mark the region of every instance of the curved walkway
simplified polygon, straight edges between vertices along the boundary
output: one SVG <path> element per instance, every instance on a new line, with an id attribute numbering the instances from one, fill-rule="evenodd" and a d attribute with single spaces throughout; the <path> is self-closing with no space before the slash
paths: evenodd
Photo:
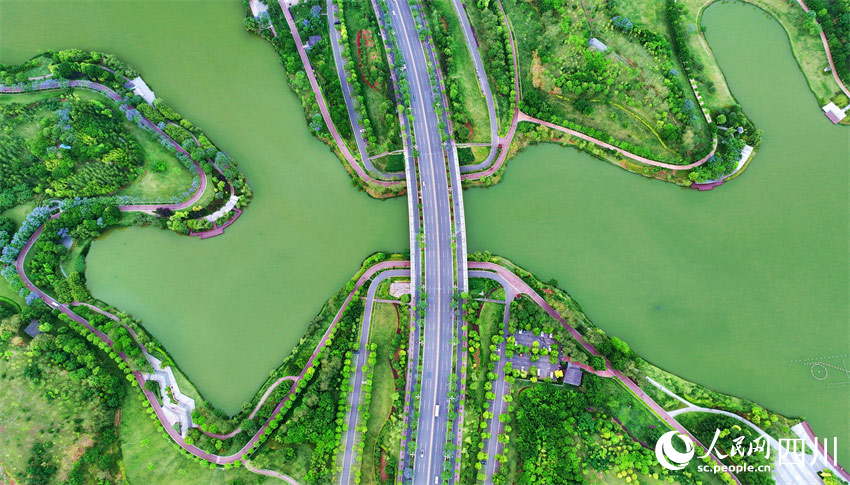
<path id="1" fill-rule="evenodd" d="M 695 405 L 674 393 L 650 377 L 646 377 L 649 382 L 662 391 L 687 406 L 670 412 L 670 416 L 677 416 L 681 414 L 694 412 L 723 415 L 734 419 L 749 427 L 763 437 L 770 447 L 776 451 L 776 456 L 788 456 L 789 463 L 775 463 L 772 472 L 773 477 L 779 485 L 795 485 L 805 483 L 820 483 L 821 479 L 816 473 L 824 468 L 810 463 L 811 459 L 804 452 L 792 452 L 786 449 L 774 438 L 753 423 L 737 414 L 724 410 L 707 408 Z M 825 466 L 834 474 L 850 480 L 850 476 L 845 470 L 826 461 Z M 808 436 L 801 436 L 804 440 L 809 441 L 808 446 L 814 448 Z M 795 429 L 802 425 L 795 425 Z"/>
<path id="2" fill-rule="evenodd" d="M 605 361 L 606 368 L 612 373 L 612 377 L 616 379 L 633 394 L 658 417 L 672 429 L 688 437 L 705 448 L 689 431 L 682 426 L 668 413 L 650 397 L 643 392 L 636 383 L 611 366 L 610 361 L 599 353 L 596 348 L 583 340 L 581 334 L 567 323 L 549 304 L 526 283 L 511 271 L 495 263 L 483 262 L 469 262 L 469 268 L 490 271 L 500 274 L 516 293 L 528 296 L 554 318 L 592 355 L 602 356 Z M 723 465 L 713 454 L 711 457 L 717 465 Z M 740 481 L 732 474 L 733 479 L 740 485 Z"/>
<path id="3" fill-rule="evenodd" d="M 163 208 L 174 210 L 181 210 L 192 206 L 203 194 L 208 183 L 206 174 L 202 169 L 199 162 L 192 160 L 200 182 L 198 189 L 190 198 L 180 203 L 166 204 L 139 204 L 118 206 L 120 210 L 125 212 L 134 211 L 153 213 L 156 209 Z M 96 82 L 84 80 L 68 80 L 68 87 L 88 89 L 103 94 L 113 101 L 119 103 L 123 106 L 129 106 L 124 103 L 124 98 L 108 87 Z M 156 125 L 139 113 L 140 118 L 145 126 L 159 134 L 171 143 L 179 153 L 190 156 L 180 145 L 161 130 Z M 59 89 L 67 89 L 55 80 L 43 81 L 33 88 L 32 91 L 41 91 Z M 0 85 L 0 94 L 17 94 L 29 92 L 22 87 Z"/>
<path id="4" fill-rule="evenodd" d="M 683 170 L 689 170 L 699 166 L 707 162 L 714 154 L 717 148 L 718 142 L 716 138 L 713 141 L 713 147 L 710 153 L 698 161 L 692 163 L 687 165 L 678 165 L 652 160 L 635 154 L 577 131 L 546 121 L 532 117 L 520 111 L 519 116 L 519 121 L 526 121 L 542 125 L 547 127 L 582 139 L 607 149 L 616 151 L 622 155 L 641 163 L 648 165 L 659 167 L 676 171 Z"/>
<path id="5" fill-rule="evenodd" d="M 255 468 L 248 460 L 244 460 L 243 464 L 247 470 L 252 472 L 258 474 L 279 479 L 287 482 L 292 485 L 298 485 L 297 481 L 287 475 L 271 470 L 259 469 Z"/>
<path id="6" fill-rule="evenodd" d="M 326 103 L 317 80 L 311 63 L 304 48 L 303 43 L 287 4 L 286 0 L 279 0 L 279 4 L 281 8 L 292 35 L 310 85 L 313 91 L 323 119 L 337 147 L 344 158 L 361 179 L 367 182 L 387 187 L 399 182 L 377 180 L 369 175 L 353 156 L 345 144 L 338 132 L 331 117 Z"/>
<path id="7" fill-rule="evenodd" d="M 411 272 L 407 270 L 388 270 L 381 273 L 372 280 L 368 289 L 360 331 L 359 346 L 355 354 L 354 373 L 351 378 L 350 392 L 348 398 L 349 403 L 347 416 L 345 421 L 347 429 L 343 439 L 344 446 L 340 481 L 340 485 L 346 485 L 354 482 L 351 478 L 355 468 L 357 451 L 355 445 L 358 433 L 357 425 L 362 412 L 360 405 L 362 386 L 365 382 L 363 374 L 363 368 L 368 362 L 369 351 L 368 344 L 370 333 L 371 320 L 375 301 L 375 295 L 380 283 L 391 277 L 409 277 Z"/>

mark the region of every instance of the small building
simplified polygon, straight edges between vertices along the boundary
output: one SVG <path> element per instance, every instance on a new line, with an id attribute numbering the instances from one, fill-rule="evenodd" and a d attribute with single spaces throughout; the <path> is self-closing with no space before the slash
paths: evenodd
<path id="1" fill-rule="evenodd" d="M 147 85 L 144 80 L 140 77 L 136 77 L 130 81 L 134 94 L 141 96 L 148 104 L 152 104 L 156 98 L 154 93 Z"/>
<path id="2" fill-rule="evenodd" d="M 59 146 L 60 149 L 66 150 L 70 150 L 72 147 L 63 143 L 62 142 Z"/>
<path id="3" fill-rule="evenodd" d="M 576 386 L 580 386 L 582 379 L 582 368 L 572 362 L 569 362 L 566 370 L 564 375 L 563 382 L 569 384 Z"/>
<path id="4" fill-rule="evenodd" d="M 322 39 L 321 35 L 313 35 L 308 38 L 307 42 L 303 46 L 305 50 L 309 50 L 315 45 L 322 40 Z"/>
<path id="5" fill-rule="evenodd" d="M 590 38 L 589 43 L 589 47 L 596 50 L 600 52 L 605 52 L 608 48 L 605 44 L 598 39 L 596 38 Z"/>
<path id="6" fill-rule="evenodd" d="M 42 333 L 38 327 L 40 323 L 38 320 L 32 320 L 25 329 L 25 333 L 34 339 L 38 335 Z"/>
<path id="7" fill-rule="evenodd" d="M 822 107 L 822 109 L 827 118 L 835 124 L 837 124 L 846 117 L 845 111 L 840 108 L 832 102 Z M 850 107 L 850 105 L 847 106 Z"/>

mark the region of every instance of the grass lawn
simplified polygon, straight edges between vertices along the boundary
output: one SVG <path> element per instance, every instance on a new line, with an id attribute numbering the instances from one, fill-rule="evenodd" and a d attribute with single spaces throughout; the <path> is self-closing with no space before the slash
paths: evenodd
<path id="1" fill-rule="evenodd" d="M 120 439 L 126 479 L 130 483 L 182 484 L 188 483 L 229 484 L 236 480 L 240 480 L 244 483 L 259 483 L 262 478 L 242 468 L 212 470 L 202 467 L 173 448 L 171 439 L 163 438 L 161 429 L 146 412 L 138 398 L 138 391 L 128 388 L 122 415 L 120 429 Z"/>
<path id="2" fill-rule="evenodd" d="M 372 160 L 373 165 L 378 169 L 384 172 L 401 172 L 405 171 L 405 164 L 404 155 L 401 153 L 395 153 L 376 158 Z"/>
<path id="3" fill-rule="evenodd" d="M 186 191 L 190 190 L 194 174 L 177 159 L 175 154 L 164 147 L 150 134 L 124 118 L 121 122 L 141 145 L 145 154 L 144 173 L 131 184 L 117 193 L 121 195 L 126 195 L 152 201 L 160 201 L 169 200 L 172 196 L 179 195 Z M 106 97 L 91 91 L 78 89 L 74 92 L 82 99 L 96 99 L 103 101 Z M 164 162 L 166 166 L 165 170 L 161 172 L 154 172 L 153 167 L 159 162 Z"/>
<path id="4" fill-rule="evenodd" d="M 35 201 L 29 201 L 25 203 L 17 206 L 16 206 L 5 211 L 0 214 L 5 217 L 11 218 L 19 227 L 26 218 L 30 213 L 35 206 Z"/>
<path id="5" fill-rule="evenodd" d="M 380 464 L 376 462 L 376 455 L 375 451 L 379 434 L 385 425 L 391 425 L 389 419 L 392 408 L 395 387 L 393 371 L 388 358 L 393 349 L 392 342 L 397 330 L 399 320 L 396 305 L 385 303 L 376 303 L 374 306 L 369 340 L 370 344 L 377 344 L 377 359 L 373 375 L 373 385 L 366 433 L 364 437 L 365 443 L 361 473 L 361 483 L 366 484 L 381 483 L 379 479 Z"/>
<path id="6" fill-rule="evenodd" d="M 448 90 L 447 95 L 453 106 L 456 98 L 451 96 L 455 89 L 462 100 L 462 111 L 468 115 L 468 126 L 455 122 L 454 127 L 458 140 L 465 142 L 490 142 L 489 123 L 486 101 L 480 88 L 464 35 L 454 7 L 450 0 L 434 0 L 429 4 L 441 25 L 431 25 L 432 29 L 447 30 L 446 42 L 450 51 L 449 56 L 444 52 L 440 53 L 440 63 L 445 75 L 445 80 Z M 471 4 L 468 8 L 475 8 Z"/>
<path id="7" fill-rule="evenodd" d="M 37 383 L 23 376 L 24 368 L 34 359 L 26 354 L 27 348 L 0 342 L 0 402 L 0 463 L 20 483 L 25 483 L 25 470 L 32 446 L 36 441 L 52 443 L 50 453 L 58 469 L 55 479 L 63 479 L 86 449 L 94 443 L 93 438 L 96 423 L 114 419 L 114 413 L 106 410 L 97 399 L 85 399 L 77 392 L 79 384 L 72 380 L 67 373 L 45 365 L 38 365 L 42 372 L 42 383 Z"/>

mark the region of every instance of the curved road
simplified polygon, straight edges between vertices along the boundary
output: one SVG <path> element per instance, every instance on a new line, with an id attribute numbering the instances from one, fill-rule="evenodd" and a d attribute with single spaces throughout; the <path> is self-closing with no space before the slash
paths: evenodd
<path id="1" fill-rule="evenodd" d="M 405 174 L 401 172 L 393 173 L 386 173 L 379 170 L 373 165 L 369 156 L 367 146 L 363 136 L 364 131 L 359 114 L 355 108 L 351 89 L 345 68 L 346 61 L 342 57 L 340 44 L 341 38 L 340 32 L 336 29 L 335 6 L 334 0 L 327 0 L 326 5 L 328 19 L 330 40 L 338 77 L 340 82 L 349 118 L 357 147 L 366 170 L 375 173 L 382 179 L 403 179 Z"/>
<path id="2" fill-rule="evenodd" d="M 279 0 L 279 4 L 283 12 L 285 18 L 295 42 L 298 52 L 324 121 L 337 147 L 342 155 L 349 165 L 363 181 L 387 187 L 388 187 L 398 182 L 378 180 L 369 175 L 353 156 L 339 134 L 331 117 L 326 103 L 315 75 L 314 70 L 305 50 L 293 18 L 289 10 L 286 0 Z"/>
<path id="3" fill-rule="evenodd" d="M 376 291 L 381 283 L 388 278 L 395 277 L 410 277 L 410 269 L 405 270 L 387 270 L 377 275 L 370 284 L 367 294 L 360 332 L 359 346 L 355 356 L 355 372 L 352 378 L 351 391 L 349 395 L 349 405 L 348 414 L 346 418 L 347 430 L 343 440 L 344 446 L 342 468 L 340 476 L 340 484 L 344 485 L 355 482 L 351 479 L 356 463 L 356 449 L 355 444 L 358 432 L 357 425 L 361 414 L 360 403 L 362 391 L 362 386 L 365 382 L 363 371 L 364 366 L 368 363 L 368 357 L 369 353 L 368 344 L 370 333 L 370 328 Z"/>
<path id="4" fill-rule="evenodd" d="M 222 456 L 207 452 L 187 443 L 175 429 L 169 425 L 157 398 L 154 394 L 144 388 L 145 380 L 138 371 L 133 374 L 140 389 L 148 400 L 164 430 L 174 442 L 184 450 L 199 458 L 218 465 L 228 464 L 248 459 L 252 449 L 259 441 L 269 427 L 271 421 L 281 413 L 286 402 L 293 397 L 298 384 L 304 377 L 309 369 L 313 368 L 318 355 L 325 346 L 330 335 L 334 330 L 346 308 L 357 290 L 377 272 L 388 269 L 409 267 L 409 261 L 385 261 L 376 264 L 365 271 L 356 282 L 354 287 L 348 295 L 302 371 L 295 379 L 292 389 L 277 405 L 269 418 L 241 449 L 232 455 Z M 44 226 L 40 226 L 30 238 L 18 256 L 15 263 L 16 270 L 27 288 L 34 293 L 50 307 L 58 310 L 71 319 L 85 327 L 108 346 L 113 349 L 113 343 L 109 337 L 90 324 L 89 322 L 72 311 L 67 304 L 62 304 L 34 285 L 24 270 L 24 263 L 29 252 L 43 231 Z M 125 363 L 129 363 L 129 359 L 122 351 L 117 354 Z"/>
<path id="5" fill-rule="evenodd" d="M 456 13 L 461 25 L 478 81 L 481 90 L 486 102 L 489 119 L 491 139 L 490 150 L 485 160 L 473 165 L 466 165 L 461 167 L 461 172 L 475 172 L 483 170 L 491 165 L 496 154 L 499 144 L 498 121 L 496 114 L 495 105 L 489 82 L 478 48 L 478 44 L 466 13 L 462 0 L 452 0 Z"/>

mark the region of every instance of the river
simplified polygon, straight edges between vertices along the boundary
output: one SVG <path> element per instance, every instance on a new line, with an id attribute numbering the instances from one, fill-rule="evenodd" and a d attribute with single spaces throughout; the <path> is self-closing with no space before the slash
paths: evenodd
<path id="1" fill-rule="evenodd" d="M 503 185 L 465 192 L 470 250 L 488 250 L 508 257 L 545 278 L 554 278 L 579 300 L 590 317 L 603 329 L 628 341 L 642 356 L 670 371 L 724 392 L 746 397 L 787 415 L 804 415 L 821 436 L 838 436 L 845 449 L 850 440 L 849 378 L 831 367 L 815 368 L 791 361 L 850 354 L 848 255 L 850 208 L 848 166 L 850 136 L 846 128 L 834 127 L 823 117 L 792 57 L 783 29 L 759 10 L 738 4 L 726 4 L 706 10 L 707 36 L 738 100 L 764 134 L 761 151 L 742 177 L 708 194 L 643 179 L 572 150 L 548 145 L 528 149 L 511 162 Z M 242 31 L 240 2 L 40 2 L 3 0 L 0 4 L 0 63 L 21 62 L 39 49 L 76 47 L 112 52 L 138 68 L 157 93 L 212 136 L 239 161 L 258 197 L 226 236 L 202 242 L 153 229 L 118 230 L 93 245 L 87 272 L 92 293 L 143 319 L 209 400 L 233 413 L 289 351 L 324 300 L 340 287 L 370 251 L 406 247 L 405 201 L 377 202 L 352 189 L 342 168 L 328 150 L 309 136 L 298 105 L 286 86 L 272 48 Z M 822 360 L 840 367 L 842 358 Z"/>

